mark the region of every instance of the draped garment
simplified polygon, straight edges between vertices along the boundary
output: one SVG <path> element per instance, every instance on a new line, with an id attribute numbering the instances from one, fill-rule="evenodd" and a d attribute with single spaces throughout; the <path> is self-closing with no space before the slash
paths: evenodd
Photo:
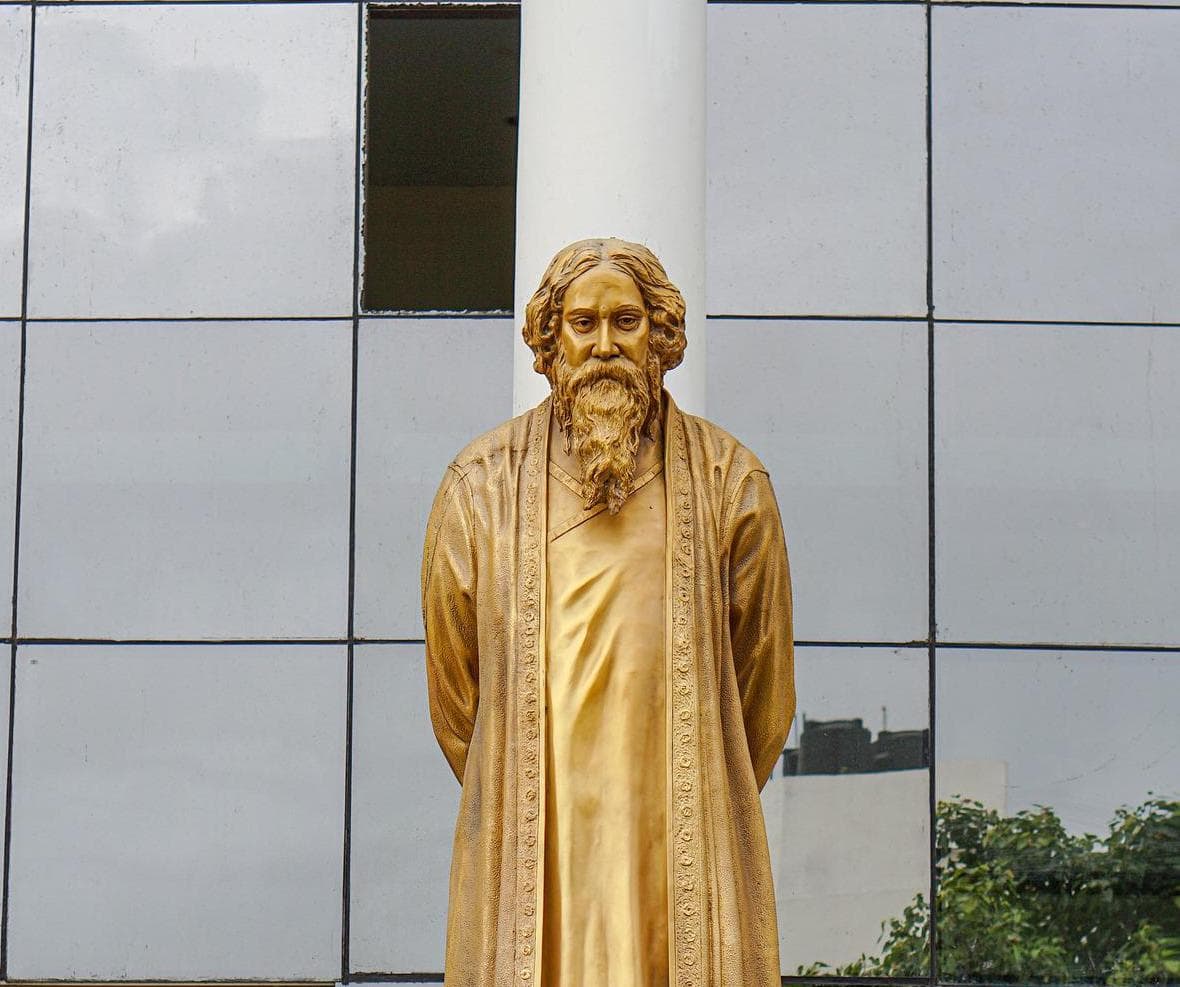
<path id="1" fill-rule="evenodd" d="M 549 463 L 546 652 L 546 793 L 542 975 L 544 987 L 666 987 L 668 982 L 666 838 L 664 648 L 665 512 L 661 462 L 642 473 L 618 514 L 612 515 L 601 504 L 587 511 L 582 483 L 553 462 Z"/>
<path id="2" fill-rule="evenodd" d="M 756 456 L 716 425 L 680 411 L 666 392 L 663 428 L 666 526 L 664 634 L 667 927 L 670 987 L 777 987 L 780 976 L 773 886 L 759 794 L 781 753 L 794 710 L 790 573 L 780 518 L 768 475 Z M 445 975 L 449 987 L 542 987 L 546 786 L 545 721 L 548 440 L 551 412 L 548 398 L 537 407 L 478 438 L 456 457 L 445 474 L 428 521 L 422 579 L 429 711 L 440 748 L 462 786 L 451 868 Z"/>

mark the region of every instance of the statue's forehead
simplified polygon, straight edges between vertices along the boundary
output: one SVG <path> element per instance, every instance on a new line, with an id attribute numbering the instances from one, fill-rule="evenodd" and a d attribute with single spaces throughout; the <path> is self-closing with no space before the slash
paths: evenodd
<path id="1" fill-rule="evenodd" d="M 567 308 L 594 300 L 607 293 L 616 294 L 624 294 L 641 304 L 643 303 L 642 292 L 630 273 L 606 260 L 580 275 L 571 282 L 564 295 L 562 308 Z"/>

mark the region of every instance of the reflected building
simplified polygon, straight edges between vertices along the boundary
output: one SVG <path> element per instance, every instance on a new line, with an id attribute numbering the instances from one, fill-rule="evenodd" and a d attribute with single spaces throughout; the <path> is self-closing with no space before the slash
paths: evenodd
<path id="1" fill-rule="evenodd" d="M 782 760 L 782 774 L 789 775 L 851 774 L 888 771 L 923 769 L 929 766 L 929 729 L 914 729 L 897 731 L 881 730 L 875 740 L 861 719 L 820 721 L 804 719 L 799 747 L 785 749 Z"/>
<path id="2" fill-rule="evenodd" d="M 781 767 L 762 794 L 774 867 L 783 972 L 792 974 L 797 967 L 821 961 L 835 966 L 878 951 L 883 922 L 902 913 L 917 894 L 930 895 L 930 752 L 929 729 L 880 730 L 874 738 L 862 719 L 804 719 L 797 746 L 784 750 Z M 1003 814 L 1007 807 L 1007 765 L 998 761 L 939 761 L 939 787 L 979 801 Z M 906 974 L 924 976 L 928 970 L 915 968 Z"/>

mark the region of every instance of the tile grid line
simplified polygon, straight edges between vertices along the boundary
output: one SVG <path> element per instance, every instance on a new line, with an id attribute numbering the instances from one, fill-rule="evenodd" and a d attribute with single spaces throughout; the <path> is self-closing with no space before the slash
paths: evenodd
<path id="1" fill-rule="evenodd" d="M 37 8 L 35 1 L 30 7 L 27 74 L 28 88 L 26 130 L 25 181 L 23 208 L 20 343 L 14 509 L 12 520 L 13 553 L 11 613 L 11 641 L 9 649 L 9 684 L 7 741 L 5 779 L 5 806 L 2 887 L 0 891 L 0 980 L 8 980 L 10 861 L 12 822 L 12 802 L 15 722 L 19 561 L 22 499 L 23 451 L 27 367 L 29 255 L 33 126 Z"/>
<path id="2" fill-rule="evenodd" d="M 937 617 L 935 475 L 935 328 L 933 196 L 933 4 L 927 0 L 925 7 L 925 132 L 926 172 L 925 176 L 926 246 L 927 415 L 928 607 L 927 648 L 928 735 L 928 856 L 929 876 L 928 945 L 928 976 L 931 987 L 938 984 L 938 950 L 937 901 L 938 879 L 936 851 L 937 839 L 936 685 L 937 637 Z"/>
<path id="3" fill-rule="evenodd" d="M 1055 319 L 932 317 L 924 314 L 904 315 L 872 315 L 817 313 L 807 314 L 727 314 L 706 315 L 706 321 L 798 322 L 829 322 L 932 323 L 937 326 L 1010 326 L 1053 327 L 1180 329 L 1180 322 Z M 242 315 L 208 316 L 150 316 L 116 317 L 107 316 L 31 317 L 23 319 L 17 314 L 0 317 L 0 322 L 23 321 L 30 325 L 43 324 L 117 325 L 150 323 L 177 324 L 241 322 L 246 323 L 303 323 L 326 322 L 346 324 L 353 321 L 353 315 L 293 316 Z M 355 317 L 367 321 L 506 321 L 512 319 L 514 313 L 498 310 L 475 312 L 406 311 L 402 312 L 366 312 L 362 310 Z M 76 6 L 82 3 L 93 5 L 89 0 L 68 0 Z M 289 0 L 289 2 L 316 2 L 316 0 Z M 883 3 L 895 0 L 879 0 Z"/>
<path id="4" fill-rule="evenodd" d="M 1020 8 L 1024 9 L 1087 10 L 1097 9 L 1106 10 L 1180 10 L 1180 5 L 1172 3 L 1160 4 L 1136 3 L 1064 2 L 1024 2 L 1020 0 L 933 0 L 933 6 L 950 8 L 965 7 L 993 7 L 1001 9 L 1009 9 Z M 812 2 L 822 2 L 822 0 L 812 0 Z"/>
<path id="5" fill-rule="evenodd" d="M 821 974 L 813 976 L 780 975 L 780 982 L 783 987 L 790 985 L 812 985 L 818 983 L 837 985 L 841 987 L 875 987 L 875 985 L 904 985 L 904 987 L 929 987 L 930 980 L 925 977 L 861 977 L 826 975 Z M 431 984 L 444 982 L 444 975 L 440 972 L 414 972 L 408 973 L 364 972 L 354 974 L 350 983 L 392 983 Z"/>
<path id="6" fill-rule="evenodd" d="M 408 639 L 374 639 L 370 641 L 356 638 L 353 633 L 355 573 L 355 519 L 357 408 L 357 358 L 358 354 L 357 337 L 360 315 L 357 303 L 357 279 L 359 244 L 359 172 L 357 177 L 358 187 L 356 191 L 358 216 L 354 239 L 354 288 L 353 315 L 346 317 L 327 317 L 323 320 L 343 321 L 347 319 L 352 323 L 353 333 L 351 452 L 350 473 L 350 517 L 348 637 L 345 642 L 349 650 L 348 724 L 347 728 L 348 742 L 346 749 L 346 760 L 350 762 L 351 754 L 352 711 L 352 680 L 353 644 L 361 643 L 413 644 L 421 641 Z M 26 174 L 24 243 L 21 327 L 21 353 L 20 396 L 18 404 L 17 492 L 16 529 L 19 533 L 20 501 L 20 467 L 22 451 L 25 373 L 26 327 L 29 323 L 55 321 L 77 321 L 81 322 L 104 321 L 222 321 L 215 318 L 188 320 L 151 319 L 133 320 L 110 320 L 72 319 L 56 320 L 27 318 L 28 256 L 29 212 L 32 127 L 32 55 L 30 55 L 29 78 L 30 88 Z M 934 741 L 933 718 L 933 661 L 935 633 L 934 619 L 933 534 L 934 529 L 933 496 L 933 327 L 936 322 L 954 322 L 992 324 L 1008 324 L 997 320 L 934 320 L 930 293 L 931 279 L 930 253 L 931 247 L 929 218 L 928 214 L 928 303 L 930 307 L 926 319 L 928 326 L 928 383 L 930 387 L 928 413 L 930 417 L 929 426 L 929 455 L 928 470 L 931 484 L 930 495 L 930 620 L 930 632 L 929 643 L 921 646 L 928 648 L 931 662 L 931 789 L 933 793 L 933 745 Z M 7 865 L 9 849 L 9 826 L 6 821 L 5 846 L 5 865 L 2 937 L 4 942 L 0 946 L 0 977 L 7 977 L 7 928 L 8 888 Z M 348 977 L 347 957 L 348 887 L 347 875 L 348 845 L 348 790 L 349 766 L 346 762 L 345 894 L 344 907 L 344 925 L 342 970 L 344 977 Z M 19 639 L 16 633 L 16 582 L 17 576 L 16 559 L 14 555 L 11 646 L 13 662 L 10 666 L 10 682 L 15 687 L 15 652 Z M 15 688 L 10 691 L 10 704 L 7 797 L 11 808 L 12 737 Z M 863 646 L 910 647 L 915 645 L 903 643 L 892 644 L 884 643 L 878 645 L 868 642 L 812 642 L 810 646 Z M 928 113 L 927 126 L 930 127 L 929 106 L 930 12 L 932 8 L 931 0 L 921 0 L 927 9 Z M 798 319 L 815 318 L 827 318 L 851 321 L 858 321 L 856 316 L 786 316 L 782 317 L 770 316 L 768 318 Z M 921 983 L 926 981 L 912 978 L 873 978 L 868 982 L 909 983 Z M 366 317 L 377 318 L 425 318 L 432 317 L 429 313 L 412 313 L 403 315 L 386 315 L 376 314 Z M 456 313 L 434 317 L 453 318 L 503 318 L 498 314 L 485 315 Z M 1020 648 L 1034 648 L 1075 647 L 1089 649 L 1084 646 L 1038 645 L 995 645 L 999 647 Z M 363 93 L 358 89 L 358 102 L 357 159 L 359 164 L 361 133 L 359 123 L 360 105 Z M 857 983 L 862 981 L 852 978 L 838 978 L 824 977 L 807 979 L 820 979 L 838 983 Z M 322 321 L 313 317 L 299 317 L 295 319 L 267 319 L 263 317 L 256 321 Z M 940 647 L 993 647 L 986 644 L 968 644 L 957 645 L 946 642 L 939 642 Z M 297 643 L 335 643 L 330 641 L 291 642 L 275 639 L 264 643 L 282 644 Z M 358 50 L 358 87 L 362 84 L 362 67 L 359 60 L 363 57 L 363 51 Z M 363 5 L 358 5 L 358 37 L 362 31 Z M 921 321 L 913 317 L 881 317 L 903 321 Z M 932 948 L 932 959 L 931 982 L 936 982 L 937 978 L 933 965 L 934 956 Z M 35 23 L 37 3 L 28 4 Z M 408 980 L 407 975 L 394 975 L 383 979 Z M 1146 647 L 1116 650 L 1174 650 Z M 1049 6 L 1046 4 L 1006 4 L 1003 6 Z M 928 174 L 927 195 L 930 196 L 929 173 L 929 160 L 930 146 L 928 142 Z M 783 983 L 799 981 L 800 978 L 783 977 Z M 708 318 L 751 318 L 740 316 L 711 316 Z M 1042 323 L 1043 324 L 1070 325 L 1079 324 L 1074 322 Z M 19 537 L 14 537 L 14 551 L 19 551 Z M 1109 5 L 1111 9 L 1127 9 L 1127 5 Z M 868 0 L 879 3 L 896 3 L 896 0 Z M 1035 324 L 1025 320 L 1011 320 L 1018 324 Z M 934 871 L 932 862 L 932 908 L 933 904 Z M 1129 323 L 1127 325 L 1162 325 L 1158 324 Z M 207 644 L 236 642 L 191 642 Z M 226 0 L 207 0 L 207 2 L 226 2 Z M 808 642 L 798 642 L 802 646 L 809 646 Z M 128 0 L 139 4 L 144 0 Z M 1098 325 L 1112 325 L 1112 323 L 1094 323 Z M 30 51 L 32 51 L 32 37 L 30 37 Z M 1107 650 L 1097 645 L 1095 649 Z M 932 933 L 934 927 L 932 912 Z"/>
<path id="7" fill-rule="evenodd" d="M 253 978 L 226 978 L 208 980 L 145 978 L 119 981 L 107 979 L 79 978 L 67 979 L 14 980 L 6 983 L 12 987 L 71 987 L 75 985 L 92 985 L 96 987 L 156 987 L 221 987 L 225 985 L 248 985 L 252 987 L 334 987 L 340 981 L 303 979 L 295 980 Z M 799 985 L 803 987 L 820 983 L 841 987 L 884 987 L 891 984 L 900 987 L 929 987 L 929 979 L 925 977 L 891 976 L 842 976 L 818 974 L 814 976 L 780 975 L 780 985 Z M 387 983 L 428 984 L 445 982 L 443 972 L 423 972 L 403 973 L 379 972 L 360 972 L 353 974 L 350 983 L 382 984 Z M 1013 982 L 991 981 L 969 981 L 971 987 L 1013 987 Z M 1100 984 L 1077 982 L 1069 987 L 1105 987 Z M 941 987 L 958 987 L 954 981 L 943 981 Z"/>
<path id="8" fill-rule="evenodd" d="M 26 321 L 31 324 L 112 324 L 165 323 L 174 324 L 241 322 L 252 323 L 295 323 L 326 322 L 351 323 L 353 316 L 347 315 L 297 316 L 281 315 L 228 315 L 224 316 L 172 316 L 44 317 L 30 317 Z M 76 8 L 79 3 L 88 3 L 90 0 L 69 0 Z M 309 0 L 297 0 L 297 2 L 309 2 Z"/>
<path id="9" fill-rule="evenodd" d="M 37 5 L 43 7 L 68 7 L 88 9 L 92 7 L 137 6 L 252 6 L 297 5 L 308 3 L 337 6 L 350 6 L 358 4 L 358 0 L 35 0 Z M 881 2 L 881 0 L 872 0 L 872 2 Z"/>
<path id="10" fill-rule="evenodd" d="M 932 323 L 941 326 L 969 325 L 990 326 L 1076 327 L 1127 328 L 1154 328 L 1169 329 L 1180 328 L 1180 322 L 1142 321 L 1099 321 L 1075 319 L 1049 319 L 941 317 L 929 314 L 899 315 L 813 314 L 718 314 L 705 316 L 708 321 L 764 321 L 799 322 L 803 321 Z"/>
<path id="11" fill-rule="evenodd" d="M 254 987 L 333 987 L 341 982 L 333 980 L 299 980 L 231 978 L 203 981 L 180 978 L 176 979 L 144 978 L 122 981 L 88 978 L 46 980 L 16 980 L 4 982 L 15 987 L 69 987 L 73 985 L 93 985 L 97 987 L 143 987 L 147 985 L 166 987 L 218 987 L 225 985 L 250 985 Z M 928 987 L 929 979 L 924 977 L 886 976 L 876 977 L 870 976 L 858 977 L 817 974 L 813 976 L 781 975 L 780 982 L 783 986 L 825 984 L 835 987 L 884 987 L 889 984 L 904 987 Z M 353 974 L 348 982 L 357 984 L 374 983 L 440 984 L 444 982 L 443 972 L 423 972 L 405 973 L 381 972 L 360 972 Z M 1011 983 L 972 981 L 972 987 L 1012 987 Z M 1071 987 L 1088 987 L 1084 982 Z"/>
<path id="12" fill-rule="evenodd" d="M 0 637 L 0 646 L 17 645 L 23 647 L 37 646 L 206 647 L 239 646 L 260 647 L 361 646 L 412 646 L 424 644 L 423 638 L 342 637 L 338 638 L 288 638 L 278 637 L 207 639 L 40 637 Z M 936 646 L 943 650 L 991 650 L 1000 651 L 1180 654 L 1180 644 L 1131 644 L 1036 642 L 938 640 Z M 796 639 L 796 648 L 866 649 L 887 650 L 926 650 L 931 646 L 927 639 L 904 641 L 813 639 Z"/>
<path id="13" fill-rule="evenodd" d="M 344 756 L 344 803 L 341 898 L 341 944 L 340 977 L 343 983 L 349 980 L 351 931 L 351 843 L 355 674 L 356 505 L 357 487 L 358 410 L 361 236 L 361 202 L 363 173 L 365 36 L 366 5 L 358 2 L 356 9 L 356 71 L 354 101 L 354 143 L 353 270 L 351 291 L 352 321 L 351 332 L 349 520 L 347 585 L 348 589 L 345 747 Z"/>
<path id="14" fill-rule="evenodd" d="M 1057 0 L 931 0 L 935 7 L 993 7 L 1001 9 L 1025 9 L 1180 10 L 1180 4 L 1135 2 L 1124 3 Z M 177 6 L 260 6 L 312 2 L 341 6 L 358 4 L 362 0 L 83 0 L 36 0 L 36 5 L 47 7 Z M 706 0 L 712 6 L 886 6 L 891 7 L 924 6 L 928 0 Z M 444 0 L 411 0 L 413 6 L 426 9 L 444 6 Z M 34 0 L 2 0 L 0 6 L 29 7 L 34 6 Z M 503 0 L 490 4 L 478 4 L 473 1 L 470 6 L 518 6 L 521 0 Z M 374 5 L 396 7 L 397 3 Z"/>
<path id="15" fill-rule="evenodd" d="M 978 7 L 1049 9 L 1168 10 L 1180 9 L 1180 5 L 1173 3 L 1158 3 L 1132 2 L 1124 3 L 1059 0 L 928 0 L 905 0 L 706 0 L 710 5 L 725 6 L 805 6 L 814 5 L 837 6 L 868 6 L 877 5 L 895 7 L 917 6 L 950 7 Z M 53 0 L 53 2 L 76 2 L 76 0 Z"/>

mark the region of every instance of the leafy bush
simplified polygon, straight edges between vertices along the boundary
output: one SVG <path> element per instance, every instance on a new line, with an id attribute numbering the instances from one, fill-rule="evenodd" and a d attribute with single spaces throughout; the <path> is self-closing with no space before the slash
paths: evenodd
<path id="1" fill-rule="evenodd" d="M 1134 810 L 1119 809 L 1105 837 L 1069 835 L 1052 809 L 1043 806 L 1005 818 L 970 799 L 939 802 L 936 820 L 938 968 L 941 980 L 1036 983 L 1153 984 L 1180 982 L 1180 802 L 1152 798 Z M 799 975 L 914 976 L 928 971 L 931 909 L 920 893 L 901 915 L 883 923 L 880 956 L 866 956 L 835 969 L 822 962 L 799 968 Z"/>

